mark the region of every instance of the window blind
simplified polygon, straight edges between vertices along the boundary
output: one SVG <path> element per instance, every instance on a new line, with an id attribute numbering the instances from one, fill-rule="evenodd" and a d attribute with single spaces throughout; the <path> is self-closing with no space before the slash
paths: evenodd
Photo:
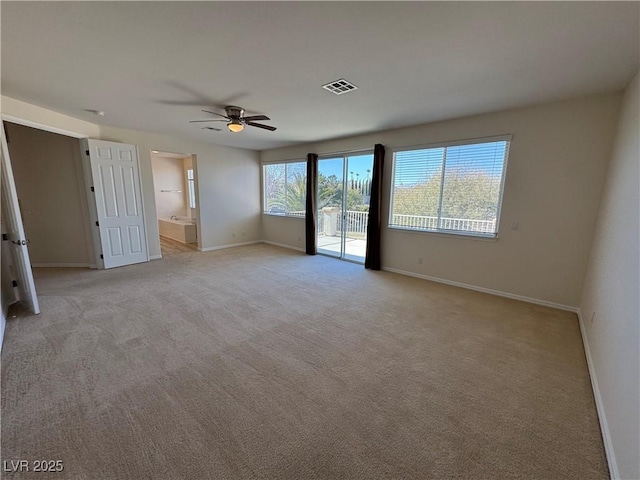
<path id="1" fill-rule="evenodd" d="M 504 174 L 509 140 L 492 141 L 480 141 L 476 143 L 456 144 L 395 152 L 394 157 L 389 227 L 393 227 L 427 231 L 440 231 L 495 236 L 497 232 Z"/>

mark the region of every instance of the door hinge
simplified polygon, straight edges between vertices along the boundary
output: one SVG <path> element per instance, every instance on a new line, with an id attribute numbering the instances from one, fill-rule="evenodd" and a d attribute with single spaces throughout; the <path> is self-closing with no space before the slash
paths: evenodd
<path id="1" fill-rule="evenodd" d="M 18 285 L 18 282 L 15 280 L 12 281 L 12 286 L 15 287 L 19 286 Z"/>
<path id="2" fill-rule="evenodd" d="M 90 187 L 91 191 L 91 192 L 95 192 L 95 190 L 94 186 L 92 186 Z"/>
<path id="3" fill-rule="evenodd" d="M 103 254 L 101 254 L 100 257 L 102 259 L 104 259 Z"/>
<path id="4" fill-rule="evenodd" d="M 7 241 L 9 238 L 8 239 L 8 234 L 4 233 L 2 235 L 2 239 L 3 241 Z"/>
<path id="5" fill-rule="evenodd" d="M 91 151 L 87 150 L 85 152 L 87 156 L 90 156 L 90 152 Z"/>
<path id="6" fill-rule="evenodd" d="M 100 227 L 99 226 L 99 222 L 97 221 L 95 222 L 96 226 Z"/>

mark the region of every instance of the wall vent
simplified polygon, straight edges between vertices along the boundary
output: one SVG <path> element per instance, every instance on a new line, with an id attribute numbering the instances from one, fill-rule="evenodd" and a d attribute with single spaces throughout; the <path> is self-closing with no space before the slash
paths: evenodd
<path id="1" fill-rule="evenodd" d="M 341 95 L 348 92 L 358 89 L 358 87 L 344 79 L 340 79 L 321 86 L 323 88 L 337 95 Z"/>

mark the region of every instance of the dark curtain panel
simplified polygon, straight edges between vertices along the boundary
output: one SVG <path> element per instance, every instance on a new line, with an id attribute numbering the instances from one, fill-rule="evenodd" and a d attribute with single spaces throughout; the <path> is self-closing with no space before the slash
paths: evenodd
<path id="1" fill-rule="evenodd" d="M 375 270 L 380 270 L 381 266 L 381 209 L 383 169 L 385 153 L 384 145 L 376 144 L 374 148 L 374 153 L 369 211 L 369 215 L 367 229 L 367 239 L 365 263 L 365 268 Z"/>
<path id="2" fill-rule="evenodd" d="M 310 255 L 316 255 L 317 251 L 316 239 L 317 213 L 316 197 L 317 189 L 317 170 L 318 158 L 317 154 L 309 153 L 307 156 L 307 181 L 306 204 L 305 231 L 306 249 L 306 253 Z"/>

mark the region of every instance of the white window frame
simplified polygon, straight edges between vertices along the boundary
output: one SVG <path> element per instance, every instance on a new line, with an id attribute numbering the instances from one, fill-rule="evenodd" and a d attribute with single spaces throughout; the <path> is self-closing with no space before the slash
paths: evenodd
<path id="1" fill-rule="evenodd" d="M 419 233 L 472 238 L 481 239 L 497 239 L 499 230 L 505 182 L 510 148 L 510 144 L 512 140 L 512 135 L 508 134 L 500 135 L 459 140 L 433 143 L 397 148 L 393 149 L 392 172 L 389 199 L 389 211 L 387 225 L 387 229 Z M 396 173 L 396 153 L 406 151 L 441 148 L 446 147 L 496 142 L 506 141 L 505 154 L 496 213 L 496 229 L 495 233 L 472 232 L 437 228 L 432 229 L 398 226 L 392 224 L 394 209 L 393 211 L 394 184 Z M 442 189 L 440 195 L 442 198 Z"/>
<path id="2" fill-rule="evenodd" d="M 273 165 L 285 165 L 285 173 L 284 177 L 285 181 L 285 190 L 286 192 L 287 180 L 287 176 L 286 165 L 291 164 L 303 163 L 306 169 L 307 161 L 306 159 L 295 159 L 291 160 L 286 160 L 265 162 L 261 164 L 261 195 L 262 213 L 263 215 L 293 218 L 306 218 L 306 211 L 300 215 L 293 215 L 287 212 L 284 213 L 266 212 L 265 183 L 265 167 Z M 305 199 L 307 194 L 307 193 L 305 185 Z M 306 175 L 306 171 L 305 169 L 305 177 Z"/>
<path id="3" fill-rule="evenodd" d="M 189 205 L 191 209 L 196 209 L 195 188 L 195 173 L 193 168 L 189 168 L 191 169 L 187 169 L 187 189 Z"/>

